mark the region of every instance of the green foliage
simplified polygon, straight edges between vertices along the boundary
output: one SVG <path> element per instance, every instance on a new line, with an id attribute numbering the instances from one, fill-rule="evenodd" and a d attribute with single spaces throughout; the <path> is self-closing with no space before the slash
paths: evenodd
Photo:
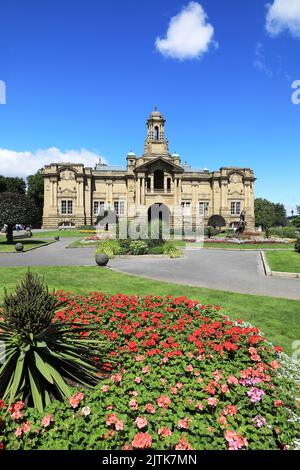
<path id="1" fill-rule="evenodd" d="M 33 175 L 28 176 L 27 181 L 28 186 L 27 193 L 30 199 L 34 202 L 38 212 L 38 223 L 41 224 L 43 212 L 44 198 L 44 180 L 40 170 Z"/>
<path id="2" fill-rule="evenodd" d="M 216 228 L 217 227 L 221 228 L 226 226 L 226 222 L 224 218 L 220 215 L 217 214 L 210 217 L 208 222 L 209 226 Z"/>
<path id="3" fill-rule="evenodd" d="M 119 240 L 107 239 L 100 242 L 99 243 L 96 249 L 96 253 L 106 253 L 109 258 L 109 259 L 113 259 L 115 255 L 118 255 L 123 254 L 123 249 L 120 245 Z"/>
<path id="4" fill-rule="evenodd" d="M 23 178 L 17 177 L 5 177 L 1 175 L 0 176 L 0 193 L 5 192 L 10 192 L 22 194 L 25 194 L 26 188 L 26 184 Z"/>
<path id="5" fill-rule="evenodd" d="M 257 198 L 254 203 L 255 209 L 255 220 L 256 226 L 261 226 L 265 229 L 275 226 L 286 226 L 287 222 L 286 210 L 283 204 L 278 203 L 274 203 L 265 199 Z"/>
<path id="6" fill-rule="evenodd" d="M 299 216 L 294 219 L 293 218 L 292 225 L 295 226 L 296 228 L 300 228 L 300 214 Z"/>
<path id="7" fill-rule="evenodd" d="M 0 193 L 0 227 L 7 223 L 8 227 L 7 238 L 9 242 L 12 242 L 12 232 L 13 226 L 17 223 L 24 225 L 27 225 L 35 222 L 38 217 L 38 213 L 35 205 L 33 201 L 26 195 L 17 193 L 9 192 Z"/>
<path id="8" fill-rule="evenodd" d="M 281 238 L 296 238 L 297 234 L 296 233 L 295 227 L 294 227 L 290 225 L 289 226 L 283 227 L 273 227 L 269 229 L 269 235 Z"/>
<path id="9" fill-rule="evenodd" d="M 99 341 L 93 341 L 86 337 L 93 328 L 79 322 L 74 325 L 66 323 L 53 323 L 54 314 L 62 304 L 55 296 L 49 294 L 48 289 L 39 278 L 28 272 L 22 282 L 17 286 L 15 294 L 5 294 L 2 314 L 3 318 L 0 322 L 0 339 L 5 345 L 4 351 L 0 353 L 0 398 L 12 403 L 16 400 L 22 400 L 32 405 L 40 411 L 54 399 L 62 399 L 70 394 L 70 381 L 92 387 L 98 380 L 97 372 L 100 366 L 95 363 L 95 357 L 100 357 L 102 353 L 102 347 Z"/>
<path id="10" fill-rule="evenodd" d="M 296 252 L 300 253 L 300 237 L 298 237 L 297 241 L 296 239 L 295 248 Z"/>
<path id="11" fill-rule="evenodd" d="M 171 242 L 166 242 L 163 247 L 163 253 L 170 256 L 170 258 L 177 258 L 181 257 L 183 253 L 182 252 L 176 245 L 175 243 L 170 241 Z"/>
<path id="12" fill-rule="evenodd" d="M 96 230 L 96 227 L 92 225 L 84 225 L 80 227 L 79 226 L 79 230 L 89 230 L 93 231 Z"/>
<path id="13" fill-rule="evenodd" d="M 130 253 L 133 255 L 142 255 L 148 253 L 148 247 L 146 242 L 141 240 L 135 240 L 130 243 Z"/>
<path id="14" fill-rule="evenodd" d="M 213 227 L 208 226 L 210 227 L 205 227 L 204 230 L 204 235 L 208 237 L 217 236 L 215 235 L 219 234 L 219 230 Z"/>
<path id="15" fill-rule="evenodd" d="M 150 248 L 149 247 L 149 252 L 152 254 L 159 255 L 164 253 L 164 246 L 162 245 L 156 245 L 158 246 L 154 246 Z"/>

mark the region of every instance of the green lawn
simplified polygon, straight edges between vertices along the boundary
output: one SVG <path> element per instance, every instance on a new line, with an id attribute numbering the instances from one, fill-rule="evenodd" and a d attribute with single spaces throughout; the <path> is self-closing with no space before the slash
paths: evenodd
<path id="1" fill-rule="evenodd" d="M 3 252 L 16 252 L 15 247 L 16 243 L 21 242 L 24 246 L 24 251 L 26 251 L 32 248 L 35 248 L 40 247 L 49 243 L 49 240 L 45 240 L 43 241 L 32 238 L 28 239 L 15 240 L 12 244 L 7 244 L 6 240 L 0 240 L 0 253 Z"/>
<path id="2" fill-rule="evenodd" d="M 92 236 L 96 234 L 85 232 L 87 233 L 84 233 L 79 230 L 68 229 L 66 230 L 53 230 L 42 232 L 42 231 L 34 234 L 40 238 L 53 238 L 59 236 L 57 237 L 64 238 L 79 237 L 83 238 L 85 236 Z"/>
<path id="3" fill-rule="evenodd" d="M 300 254 L 294 251 L 292 252 L 275 252 L 271 251 L 266 253 L 267 259 L 271 270 L 274 271 L 285 272 L 300 273 Z M 299 284 L 299 290 L 300 288 L 300 282 Z"/>
<path id="4" fill-rule="evenodd" d="M 260 243 L 262 244 L 235 244 L 229 243 L 223 242 L 225 243 L 219 242 L 217 243 L 205 242 L 204 245 L 205 248 L 211 248 L 222 249 L 226 248 L 229 249 L 237 249 L 248 250 L 246 249 L 263 250 L 267 249 L 276 250 L 290 251 L 294 250 L 294 243 L 292 244 L 280 244 L 274 245 L 266 244 Z M 192 247 L 192 244 L 188 245 Z"/>
<path id="5" fill-rule="evenodd" d="M 150 280 L 113 271 L 106 268 L 88 267 L 33 267 L 32 271 L 44 276 L 46 282 L 51 289 L 62 289 L 73 293 L 86 294 L 90 291 L 100 291 L 111 294 L 122 293 L 131 295 L 138 294 L 142 295 L 146 294 L 184 296 L 197 300 L 204 304 L 222 305 L 224 312 L 232 318 L 240 318 L 259 327 L 274 344 L 282 346 L 287 353 L 292 353 L 292 342 L 299 339 L 300 325 L 300 301 L 287 300 L 268 297 L 240 294 L 179 285 Z M 5 286 L 10 292 L 14 289 L 15 285 L 26 272 L 28 268 L 0 268 L 0 297 Z"/>

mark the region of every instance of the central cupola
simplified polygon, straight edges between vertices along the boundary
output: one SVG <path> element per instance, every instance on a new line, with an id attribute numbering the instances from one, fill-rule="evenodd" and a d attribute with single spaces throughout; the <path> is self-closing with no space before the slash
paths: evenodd
<path id="1" fill-rule="evenodd" d="M 150 115 L 147 121 L 147 126 L 148 130 L 147 137 L 145 142 L 145 146 L 144 155 L 148 157 L 152 155 L 155 157 L 158 155 L 169 155 L 168 145 L 168 141 L 165 137 L 165 123 L 166 121 L 162 114 L 158 110 L 156 106 L 154 110 Z"/>

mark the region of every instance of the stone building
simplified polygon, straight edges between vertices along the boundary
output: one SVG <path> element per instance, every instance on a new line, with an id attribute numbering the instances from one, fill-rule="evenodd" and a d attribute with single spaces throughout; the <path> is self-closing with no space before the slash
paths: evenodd
<path id="1" fill-rule="evenodd" d="M 190 213 L 195 221 L 197 215 L 203 216 L 206 224 L 211 215 L 220 214 L 225 219 L 227 227 L 234 227 L 238 222 L 241 211 L 245 210 L 248 229 L 254 229 L 254 172 L 249 168 L 223 167 L 216 171 L 193 168 L 186 164 L 182 164 L 180 157 L 177 153 L 170 154 L 168 141 L 165 136 L 165 119 L 156 108 L 150 115 L 146 125 L 148 129 L 143 155 L 138 157 L 131 151 L 127 156 L 126 169 L 116 166 L 107 165 L 100 162 L 93 168 L 86 167 L 82 164 L 63 164 L 53 163 L 43 168 L 44 186 L 44 203 L 43 228 L 56 228 L 63 225 L 70 226 L 94 225 L 98 215 L 106 209 L 114 209 L 119 217 L 126 216 L 131 219 L 140 214 L 147 215 L 153 205 L 158 204 L 170 211 L 170 224 L 174 222 L 173 207 L 180 207 L 186 213 Z"/>

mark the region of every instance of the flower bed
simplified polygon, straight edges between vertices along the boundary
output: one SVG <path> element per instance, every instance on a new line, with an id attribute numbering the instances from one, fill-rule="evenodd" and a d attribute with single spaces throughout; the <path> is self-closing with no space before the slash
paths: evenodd
<path id="1" fill-rule="evenodd" d="M 58 292 L 59 299 L 68 298 L 68 306 L 56 314 L 56 322 L 91 323 L 99 325 L 99 336 L 109 346 L 110 354 L 106 359 L 108 372 L 99 377 L 99 385 L 93 390 L 75 389 L 70 401 L 52 403 L 42 415 L 19 402 L 10 407 L 0 401 L 0 447 L 8 449 L 143 449 L 152 448 L 157 450 L 220 449 L 285 449 L 293 447 L 293 441 L 300 438 L 299 425 L 296 421 L 297 409 L 294 404 L 295 384 L 292 380 L 282 379 L 279 348 L 274 348 L 256 328 L 241 321 L 234 322 L 220 313 L 220 307 L 204 306 L 185 298 L 155 297 L 138 298 L 120 295 L 109 297 L 97 292 L 86 297 L 74 297 Z"/>

